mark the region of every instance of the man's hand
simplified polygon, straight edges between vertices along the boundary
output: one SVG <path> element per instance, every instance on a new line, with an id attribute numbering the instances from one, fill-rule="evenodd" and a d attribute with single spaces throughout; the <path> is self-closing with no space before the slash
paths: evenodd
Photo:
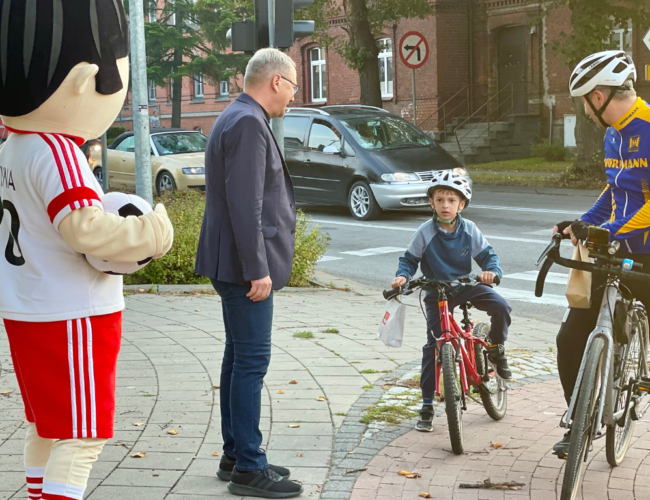
<path id="1" fill-rule="evenodd" d="M 492 272 L 485 271 L 483 272 L 482 272 L 478 280 L 486 284 L 493 284 L 496 274 Z"/>
<path id="2" fill-rule="evenodd" d="M 403 276 L 398 276 L 392 280 L 391 286 L 393 289 L 398 288 L 399 288 L 405 285 L 407 281 L 407 278 Z"/>
<path id="3" fill-rule="evenodd" d="M 578 240 L 573 233 L 571 224 L 576 221 L 567 221 L 560 223 L 553 228 L 553 235 L 559 232 L 566 235 L 570 235 L 571 241 L 574 247 L 578 245 Z"/>
<path id="4" fill-rule="evenodd" d="M 267 277 L 257 280 L 251 280 L 251 291 L 247 295 L 247 297 L 254 302 L 262 301 L 268 298 L 272 290 L 272 281 L 269 275 Z"/>

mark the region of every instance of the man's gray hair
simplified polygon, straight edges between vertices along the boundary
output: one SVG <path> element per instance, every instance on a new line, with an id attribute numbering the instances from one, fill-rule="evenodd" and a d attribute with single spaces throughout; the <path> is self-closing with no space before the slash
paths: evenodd
<path id="1" fill-rule="evenodd" d="M 256 87 L 264 83 L 274 75 L 279 74 L 289 79 L 292 70 L 296 68 L 295 62 L 286 54 L 274 48 L 265 48 L 257 51 L 249 61 L 246 70 L 244 78 L 244 89 Z"/>
<path id="2" fill-rule="evenodd" d="M 614 93 L 613 100 L 626 100 L 632 97 L 636 97 L 636 92 L 634 88 L 634 81 L 632 78 L 628 78 L 623 84 L 620 88 L 615 89 Z M 607 94 L 612 91 L 612 87 L 606 86 L 597 86 L 594 90 L 599 90 Z"/>

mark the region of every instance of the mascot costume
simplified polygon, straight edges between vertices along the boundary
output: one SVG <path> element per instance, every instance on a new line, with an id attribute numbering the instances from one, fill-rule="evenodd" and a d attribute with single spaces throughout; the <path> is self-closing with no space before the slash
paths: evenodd
<path id="1" fill-rule="evenodd" d="M 11 133 L 0 152 L 0 315 L 4 320 L 28 424 L 24 454 L 29 499 L 82 500 L 91 469 L 108 438 L 113 436 L 116 364 L 121 338 L 121 312 L 124 307 L 122 277 L 101 273 L 88 264 L 86 255 L 113 262 L 137 262 L 152 256 L 159 259 L 172 247 L 173 229 L 162 204 L 144 216 L 122 218 L 102 211 L 102 191 L 78 146 L 101 135 L 113 122 L 123 103 L 128 88 L 129 50 L 128 24 L 121 0 L 0 0 L 0 116 Z"/>

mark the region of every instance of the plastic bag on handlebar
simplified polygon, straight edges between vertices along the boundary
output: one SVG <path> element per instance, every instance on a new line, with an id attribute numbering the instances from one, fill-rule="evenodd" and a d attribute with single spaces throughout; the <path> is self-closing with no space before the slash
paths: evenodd
<path id="1" fill-rule="evenodd" d="M 379 324 L 378 338 L 388 347 L 401 347 L 403 340 L 406 311 L 406 305 L 402 303 L 398 296 L 388 301 L 385 311 Z"/>
<path id="2" fill-rule="evenodd" d="M 574 269 L 570 269 L 566 293 L 566 297 L 571 308 L 589 309 L 591 301 L 591 291 L 592 277 L 590 272 Z M 589 257 L 589 253 L 583 243 L 579 242 L 578 246 L 575 247 L 572 259 L 578 261 L 591 263 L 593 261 Z"/>

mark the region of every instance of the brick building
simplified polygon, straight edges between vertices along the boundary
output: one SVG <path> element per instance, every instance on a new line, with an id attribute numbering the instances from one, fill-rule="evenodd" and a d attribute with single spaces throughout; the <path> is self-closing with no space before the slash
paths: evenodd
<path id="1" fill-rule="evenodd" d="M 536 0 L 431 0 L 436 14 L 424 19 L 407 19 L 386 28 L 377 39 L 383 48 L 378 61 L 385 108 L 412 120 L 412 71 L 401 62 L 397 50 L 400 39 L 407 32 L 418 31 L 426 37 L 430 51 L 428 61 L 416 71 L 417 123 L 423 130 L 442 130 L 454 116 L 485 116 L 488 109 L 493 120 L 512 114 L 539 116 L 541 137 L 549 137 L 551 108 L 553 112 L 553 141 L 563 143 L 565 115 L 574 115 L 573 103 L 567 92 L 569 69 L 549 46 L 560 37 L 560 32 L 570 32 L 570 12 L 567 7 L 561 7 L 543 16 L 543 7 L 548 2 Z M 296 96 L 296 106 L 320 106 L 328 104 L 356 104 L 361 99 L 357 72 L 348 68 L 338 54 L 306 39 L 297 43 L 289 53 L 297 65 L 300 91 Z M 215 87 L 199 79 L 184 78 L 182 127 L 201 128 L 206 134 L 218 115 L 235 96 L 233 83 L 222 82 Z M 640 70 L 637 88 L 642 97 L 650 98 L 650 84 L 645 80 L 643 68 L 650 63 L 650 54 L 641 39 L 647 29 L 612 26 L 612 36 L 617 45 L 632 55 Z M 168 127 L 171 115 L 170 88 L 151 88 L 150 105 L 160 109 L 163 123 Z M 345 17 L 330 19 L 329 36 L 344 35 Z M 131 109 L 126 105 L 122 122 L 129 128 Z"/>

